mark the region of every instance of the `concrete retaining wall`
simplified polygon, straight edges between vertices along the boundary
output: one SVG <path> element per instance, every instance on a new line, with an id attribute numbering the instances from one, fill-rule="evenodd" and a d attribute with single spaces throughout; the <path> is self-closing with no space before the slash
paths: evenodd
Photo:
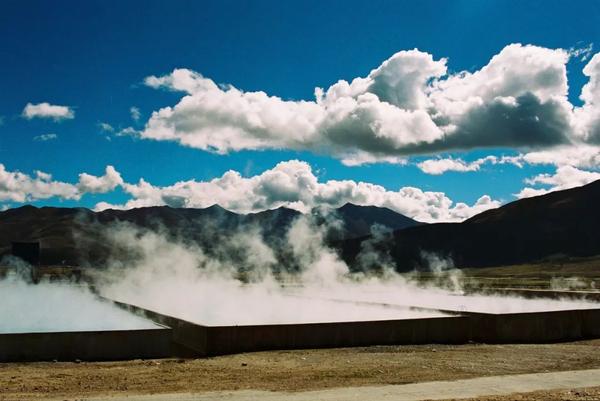
<path id="1" fill-rule="evenodd" d="M 54 360 L 71 361 L 78 359 L 94 361 L 135 359 L 144 358 L 163 358 L 173 356 L 179 347 L 172 342 L 172 333 L 170 329 L 148 329 L 146 330 L 107 331 L 68 332 L 0 334 L 0 362 L 25 361 L 50 361 Z"/>
<path id="2" fill-rule="evenodd" d="M 600 310 L 578 310 L 501 314 L 471 314 L 472 340 L 477 342 L 492 343 L 545 343 L 576 340 L 600 337 Z"/>
<path id="3" fill-rule="evenodd" d="M 438 317 L 433 318 L 401 320 L 327 323 L 238 326 L 207 327 L 207 355 L 219 355 L 250 351 L 282 349 L 349 347 L 356 346 L 404 344 L 447 343 L 455 344 L 469 342 L 470 332 L 469 317 Z"/>

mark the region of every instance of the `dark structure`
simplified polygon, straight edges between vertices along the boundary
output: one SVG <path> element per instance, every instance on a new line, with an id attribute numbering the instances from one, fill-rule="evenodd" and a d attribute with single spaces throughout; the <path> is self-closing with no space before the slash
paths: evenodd
<path id="1" fill-rule="evenodd" d="M 12 242 L 11 254 L 16 257 L 20 258 L 28 263 L 33 266 L 39 266 L 40 262 L 40 242 Z"/>

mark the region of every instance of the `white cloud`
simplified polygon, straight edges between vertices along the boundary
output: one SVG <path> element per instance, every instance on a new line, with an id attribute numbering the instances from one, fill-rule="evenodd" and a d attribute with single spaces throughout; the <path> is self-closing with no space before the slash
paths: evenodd
<path id="1" fill-rule="evenodd" d="M 155 186 L 143 179 L 134 184 L 125 182 L 118 171 L 112 166 L 107 166 L 103 175 L 97 176 L 86 173 L 80 173 L 76 184 L 54 180 L 51 174 L 37 170 L 33 176 L 16 171 L 7 171 L 4 165 L 0 163 L 0 202 L 20 203 L 56 197 L 60 199 L 78 200 L 85 194 L 97 194 L 108 193 L 119 187 L 132 198 L 123 205 L 114 205 L 104 201 L 97 203 L 95 209 L 102 210 L 109 208 L 127 208 L 166 205 L 174 207 L 187 207 L 204 208 L 216 203 L 230 210 L 241 213 L 255 212 L 284 206 L 306 212 L 315 207 L 339 207 L 348 202 L 360 205 L 370 205 L 386 207 L 423 222 L 460 221 L 488 209 L 497 207 L 501 204 L 485 194 L 473 204 L 455 203 L 442 192 L 425 191 L 414 187 L 403 187 L 396 191 L 390 191 L 379 185 L 351 180 L 331 180 L 321 183 L 308 163 L 296 160 L 278 163 L 274 168 L 254 176 L 244 178 L 239 172 L 231 170 L 219 177 L 208 181 L 183 181 L 164 187 Z"/>
<path id="2" fill-rule="evenodd" d="M 590 168 L 592 169 L 600 167 L 600 147 L 592 145 L 579 145 L 575 146 L 567 146 L 546 150 L 531 152 L 521 155 L 517 158 L 526 163 L 534 165 L 554 165 L 558 167 L 563 166 L 572 166 L 582 168 Z"/>
<path id="3" fill-rule="evenodd" d="M 548 174 L 541 174 L 529 179 L 525 181 L 527 184 L 534 185 L 539 184 L 551 186 L 554 189 L 566 189 L 587 184 L 596 180 L 600 179 L 600 173 L 581 170 L 570 166 L 562 166 L 557 169 L 555 174 L 552 175 Z"/>
<path id="4" fill-rule="evenodd" d="M 363 205 L 372 205 L 386 207 L 408 216 L 424 222 L 446 221 L 460 221 L 482 211 L 499 206 L 499 202 L 493 200 L 488 196 L 482 196 L 473 206 L 462 203 L 456 204 L 443 193 L 426 191 L 413 187 L 404 187 L 396 191 L 390 191 L 379 185 L 349 180 L 332 180 L 320 182 L 307 163 L 295 160 L 278 163 L 274 168 L 255 176 L 245 178 L 237 171 L 228 171 L 222 176 L 209 181 L 200 182 L 193 180 L 179 182 L 169 186 L 157 187 L 142 179 L 136 184 L 123 183 L 123 190 L 133 198 L 124 205 L 113 205 L 103 202 L 96 205 L 96 209 L 117 208 L 128 208 L 161 205 L 169 205 L 175 207 L 189 207 L 204 208 L 216 203 L 230 210 L 243 213 L 260 211 L 285 206 L 305 212 L 315 206 L 338 207 L 348 202 Z"/>
<path id="5" fill-rule="evenodd" d="M 101 122 L 97 124 L 101 130 L 105 132 L 114 132 L 114 127 L 108 123 L 104 122 Z"/>
<path id="6" fill-rule="evenodd" d="M 575 108 L 574 117 L 575 123 L 578 129 L 578 136 L 589 143 L 600 145 L 600 53 L 596 53 L 583 70 L 583 74 L 589 78 L 588 82 L 583 86 L 580 98 L 584 103 L 582 107 Z"/>
<path id="7" fill-rule="evenodd" d="M 123 180 L 119 172 L 117 172 L 113 166 L 106 166 L 105 173 L 103 176 L 96 176 L 85 173 L 81 173 L 79 176 L 78 188 L 81 193 L 104 193 L 112 191 L 118 186 L 123 184 Z"/>
<path id="8" fill-rule="evenodd" d="M 33 139 L 37 141 L 46 141 L 53 140 L 58 138 L 58 135 L 53 133 L 47 133 L 49 134 L 44 134 L 36 136 Z"/>
<path id="9" fill-rule="evenodd" d="M 73 119 L 75 114 L 73 110 L 70 107 L 66 106 L 53 105 L 46 102 L 37 104 L 27 103 L 22 113 L 22 116 L 27 119 L 40 118 L 49 118 L 58 121 L 66 119 Z"/>
<path id="10" fill-rule="evenodd" d="M 428 159 L 421 162 L 417 163 L 417 167 L 426 174 L 439 175 L 449 171 L 458 172 L 468 172 L 479 171 L 481 167 L 486 164 L 496 165 L 499 164 L 511 164 L 519 167 L 523 167 L 523 155 L 511 156 L 503 156 L 499 157 L 492 155 L 477 159 L 471 162 L 467 162 L 459 158 L 454 158 L 450 157 L 446 158 Z"/>
<path id="11" fill-rule="evenodd" d="M 518 193 L 513 195 L 519 199 L 527 198 L 537 196 L 543 195 L 548 193 L 551 192 L 549 189 L 525 187 Z"/>
<path id="12" fill-rule="evenodd" d="M 138 107 L 132 106 L 130 109 L 130 114 L 132 119 L 137 122 L 140 119 L 141 115 L 140 109 Z"/>
<path id="13" fill-rule="evenodd" d="M 408 160 L 406 157 L 388 156 L 377 157 L 365 152 L 357 152 L 357 153 L 347 156 L 341 159 L 342 164 L 349 166 L 357 166 L 361 165 L 379 163 L 383 163 L 399 165 L 404 165 L 408 164 Z"/>
<path id="14" fill-rule="evenodd" d="M 148 139 L 176 141 L 183 145 L 218 153 L 250 149 L 284 149 L 305 150 L 333 155 L 349 166 L 364 163 L 398 161 L 409 155 L 486 147 L 539 148 L 571 143 L 594 137 L 589 131 L 600 125 L 595 121 L 583 124 L 577 123 L 576 114 L 594 115 L 597 76 L 594 56 L 583 71 L 590 79 L 582 94 L 586 106 L 576 109 L 567 99 L 568 85 L 565 65 L 576 50 L 551 49 L 528 45 L 513 44 L 506 47 L 478 71 L 447 74 L 446 59 L 435 60 L 432 55 L 416 50 L 398 52 L 368 74 L 350 81 L 341 80 L 326 89 L 316 88 L 314 101 L 289 101 L 261 92 L 244 92 L 231 86 L 220 85 L 191 70 L 177 69 L 165 76 L 151 76 L 144 79 L 147 86 L 186 93 L 177 104 L 154 112 L 139 135 Z"/>
<path id="15" fill-rule="evenodd" d="M 140 132 L 131 126 L 123 128 L 117 129 L 111 125 L 102 121 L 98 125 L 101 131 L 114 134 L 116 136 L 135 136 Z M 111 136 L 106 136 L 106 140 L 111 140 Z"/>
<path id="16" fill-rule="evenodd" d="M 140 132 L 132 127 L 127 127 L 116 131 L 115 135 L 118 136 L 134 136 L 138 134 Z"/>
<path id="17" fill-rule="evenodd" d="M 58 197 L 64 199 L 78 199 L 80 195 L 75 187 L 68 183 L 52 181 L 50 175 L 46 173 L 37 171 L 35 178 L 17 171 L 13 172 L 7 171 L 4 165 L 0 163 L 0 201 L 4 201 L 23 202 L 40 199 L 45 199 L 53 197 Z"/>
<path id="18" fill-rule="evenodd" d="M 122 182 L 119 173 L 115 171 L 112 166 L 107 166 L 105 176 L 98 177 L 84 173 L 80 174 L 78 183 L 74 184 L 53 180 L 51 174 L 37 170 L 34 177 L 17 171 L 8 171 L 3 164 L 0 164 L 0 201 L 19 202 L 26 202 L 56 197 L 61 199 L 76 200 L 80 199 L 83 194 L 88 193 L 92 193 L 107 192 L 113 189 Z"/>
<path id="19" fill-rule="evenodd" d="M 592 55 L 593 51 L 593 43 L 589 43 L 588 45 L 581 47 L 571 47 L 568 51 L 570 56 L 575 57 L 573 58 L 578 58 L 582 61 L 586 61 Z"/>
<path id="20" fill-rule="evenodd" d="M 526 184 L 534 186 L 542 186 L 547 188 L 538 188 L 526 187 L 517 194 L 514 195 L 518 198 L 522 198 L 544 194 L 553 191 L 567 189 L 584 185 L 600 179 L 600 173 L 597 172 L 581 170 L 573 166 L 565 165 L 557 168 L 555 174 L 540 174 L 534 177 L 525 180 Z"/>
<path id="21" fill-rule="evenodd" d="M 478 171 L 483 163 L 485 163 L 486 159 L 481 159 L 471 162 L 466 162 L 461 159 L 450 158 L 429 159 L 417 164 L 417 167 L 425 173 L 433 175 L 440 175 L 448 171 L 461 172 L 467 172 Z"/>

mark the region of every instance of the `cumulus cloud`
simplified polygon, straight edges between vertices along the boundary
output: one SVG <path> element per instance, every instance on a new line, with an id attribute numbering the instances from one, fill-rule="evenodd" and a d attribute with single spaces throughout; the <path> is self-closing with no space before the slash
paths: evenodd
<path id="1" fill-rule="evenodd" d="M 17 202 L 26 202 L 56 197 L 61 199 L 74 200 L 79 200 L 84 193 L 93 193 L 108 192 L 123 182 L 120 176 L 112 166 L 107 166 L 105 175 L 99 177 L 84 173 L 80 174 L 78 183 L 76 184 L 53 180 L 51 174 L 40 171 L 35 171 L 35 175 L 33 176 L 17 171 L 8 171 L 3 164 L 0 164 L 0 201 Z"/>
<path id="2" fill-rule="evenodd" d="M 58 138 L 58 135 L 53 133 L 47 133 L 49 134 L 44 134 L 36 136 L 33 139 L 37 141 L 46 141 L 53 140 Z"/>
<path id="3" fill-rule="evenodd" d="M 169 186 L 161 187 L 155 186 L 142 179 L 136 184 L 123 183 L 123 190 L 133 198 L 124 205 L 112 205 L 103 201 L 95 206 L 97 210 L 109 208 L 128 208 L 161 205 L 204 208 L 216 203 L 230 210 L 241 213 L 254 212 L 285 206 L 305 212 L 314 207 L 338 207 L 348 202 L 360 205 L 372 205 L 386 207 L 423 222 L 449 221 L 459 221 L 490 208 L 498 207 L 501 203 L 483 195 L 475 204 L 455 203 L 443 193 L 426 191 L 413 187 L 404 187 L 395 192 L 378 185 L 350 180 L 331 180 L 320 183 L 308 163 L 296 160 L 278 163 L 274 168 L 252 177 L 243 177 L 239 172 L 229 171 L 219 178 L 201 182 L 193 180 L 179 182 Z"/>
<path id="4" fill-rule="evenodd" d="M 596 53 L 583 70 L 583 74 L 589 78 L 588 82 L 583 86 L 580 98 L 583 102 L 583 106 L 575 109 L 575 122 L 578 128 L 578 135 L 586 141 L 600 146 L 600 53 Z"/>
<path id="5" fill-rule="evenodd" d="M 552 149 L 531 152 L 514 157 L 516 161 L 533 165 L 554 165 L 558 167 L 565 166 L 594 169 L 600 167 L 600 147 L 592 145 L 580 145 L 574 146 L 559 147 Z"/>
<path id="6" fill-rule="evenodd" d="M 74 111 L 68 106 L 53 105 L 46 102 L 36 104 L 28 103 L 23 110 L 22 115 L 25 119 L 42 118 L 47 118 L 52 119 L 55 121 L 59 121 L 67 119 L 73 119 L 75 115 Z"/>
<path id="7" fill-rule="evenodd" d="M 16 171 L 7 171 L 4 165 L 0 163 L 0 201 L 4 201 L 23 202 L 40 199 L 45 199 L 53 197 L 59 197 L 63 199 L 78 199 L 79 195 L 76 187 L 68 183 L 56 181 L 52 181 L 51 175 L 37 170 L 35 177 Z"/>
<path id="8" fill-rule="evenodd" d="M 275 167 L 255 176 L 245 177 L 236 171 L 230 170 L 220 177 L 207 181 L 185 180 L 168 186 L 155 186 L 142 178 L 136 183 L 125 182 L 118 171 L 112 166 L 107 166 L 103 175 L 97 176 L 82 172 L 75 183 L 54 180 L 51 174 L 38 170 L 31 175 L 16 171 L 9 171 L 0 163 L 0 202 L 20 203 L 52 198 L 78 200 L 85 194 L 99 194 L 108 193 L 120 187 L 131 199 L 121 206 L 102 201 L 97 203 L 95 209 L 119 208 L 124 209 L 139 207 L 167 205 L 173 207 L 203 208 L 216 204 L 238 213 L 258 212 L 283 206 L 306 212 L 316 207 L 335 208 L 349 202 L 360 205 L 370 205 L 386 207 L 422 222 L 461 221 L 485 210 L 497 207 L 501 204 L 485 194 L 472 205 L 453 201 L 442 192 L 424 191 L 415 187 L 403 187 L 396 191 L 375 184 L 350 180 L 332 180 L 320 182 L 308 163 L 296 159 L 278 163 Z"/>
<path id="9" fill-rule="evenodd" d="M 196 72 L 178 68 L 168 75 L 147 77 L 144 83 L 152 88 L 183 92 L 183 96 L 177 104 L 154 111 L 139 135 L 146 139 L 176 141 L 183 145 L 218 153 L 250 149 L 294 149 L 329 154 L 340 159 L 347 165 L 404 160 L 404 156 L 489 147 L 542 148 L 582 141 L 593 141 L 599 123 L 592 117 L 597 115 L 598 55 L 593 57 L 583 71 L 590 79 L 582 91 L 583 107 L 574 107 L 567 99 L 568 87 L 566 65 L 571 55 L 579 57 L 583 51 L 544 48 L 530 45 L 512 44 L 504 48 L 478 71 L 448 74 L 446 58 L 436 59 L 430 54 L 417 50 L 399 51 L 368 74 L 350 81 L 340 80 L 326 89 L 316 88 L 314 101 L 290 101 L 261 92 L 245 92 L 230 85 L 220 85 Z"/>
<path id="10" fill-rule="evenodd" d="M 103 176 L 96 176 L 85 173 L 81 173 L 79 176 L 79 181 L 77 186 L 80 193 L 104 193 L 112 191 L 118 186 L 123 184 L 123 180 L 119 172 L 112 166 L 106 166 L 105 173 Z"/>
<path id="11" fill-rule="evenodd" d="M 540 195 L 553 191 L 562 190 L 584 185 L 600 179 L 600 173 L 598 172 L 581 170 L 575 167 L 568 165 L 558 167 L 554 174 L 540 174 L 534 177 L 525 180 L 526 184 L 534 186 L 542 186 L 542 188 L 527 187 L 523 189 L 517 194 L 514 195 L 518 198 L 522 198 Z"/>

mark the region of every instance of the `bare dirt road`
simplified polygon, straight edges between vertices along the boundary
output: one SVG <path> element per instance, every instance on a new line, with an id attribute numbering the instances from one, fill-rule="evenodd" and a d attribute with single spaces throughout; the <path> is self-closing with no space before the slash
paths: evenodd
<path id="1" fill-rule="evenodd" d="M 92 363 L 42 363 L 0 364 L 0 400 L 70 399 L 99 396 L 181 393 L 201 393 L 219 391 L 254 390 L 294 392 L 345 387 L 392 385 L 444 380 L 454 380 L 488 376 L 593 369 L 600 368 L 600 339 L 562 344 L 500 345 L 471 344 L 454 346 L 440 345 L 414 346 L 396 346 L 314 350 L 279 351 L 251 353 L 195 360 L 157 360 Z"/>

